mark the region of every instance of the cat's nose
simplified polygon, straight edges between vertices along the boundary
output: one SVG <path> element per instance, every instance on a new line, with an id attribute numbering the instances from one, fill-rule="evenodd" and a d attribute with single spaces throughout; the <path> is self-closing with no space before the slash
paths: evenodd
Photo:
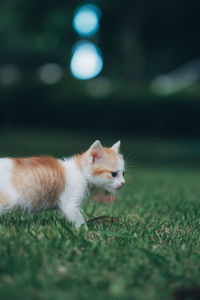
<path id="1" fill-rule="evenodd" d="M 121 181 L 120 184 L 117 189 L 119 190 L 121 188 L 123 188 L 121 187 L 125 184 L 125 180 L 123 181 Z"/>

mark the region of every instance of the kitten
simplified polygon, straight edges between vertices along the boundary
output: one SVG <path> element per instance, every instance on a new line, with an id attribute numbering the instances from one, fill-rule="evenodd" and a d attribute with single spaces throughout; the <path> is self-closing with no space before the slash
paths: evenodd
<path id="1" fill-rule="evenodd" d="M 77 229 L 83 224 L 87 227 L 80 211 L 80 207 L 83 200 L 87 195 L 89 190 L 93 185 L 101 187 L 108 192 L 113 193 L 124 185 L 124 162 L 123 157 L 119 152 L 120 142 L 118 142 L 110 148 L 103 147 L 99 141 L 95 141 L 87 151 L 82 154 L 62 160 L 56 159 L 50 156 L 43 156 L 24 158 L 0 158 L 0 213 L 6 213 L 18 209 L 22 211 L 42 211 L 48 209 L 59 208 L 70 222 L 74 222 Z"/>

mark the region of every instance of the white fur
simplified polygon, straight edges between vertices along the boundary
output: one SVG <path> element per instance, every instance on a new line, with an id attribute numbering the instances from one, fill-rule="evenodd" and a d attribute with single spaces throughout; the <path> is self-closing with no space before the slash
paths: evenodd
<path id="1" fill-rule="evenodd" d="M 1 158 L 0 161 L 0 192 L 8 196 L 9 202 L 9 203 L 8 207 L 5 208 L 4 209 L 0 203 L 0 213 L 1 213 L 13 210 L 14 209 L 21 204 L 21 200 L 19 195 L 15 189 L 14 188 L 11 182 L 11 172 L 13 165 L 13 163 L 11 159 L 7 158 Z"/>
<path id="2" fill-rule="evenodd" d="M 75 161 L 75 158 L 69 158 L 71 159 L 67 159 L 63 162 L 62 163 L 65 169 L 66 182 L 66 186 L 64 191 L 60 197 L 60 201 L 59 206 L 62 211 L 65 215 L 69 221 L 74 222 L 77 228 L 81 226 L 81 225 L 85 223 L 82 215 L 80 211 L 81 204 L 85 197 L 88 191 L 88 184 L 87 180 L 84 175 L 78 167 Z"/>
<path id="3" fill-rule="evenodd" d="M 119 141 L 113 145 L 112 148 L 116 153 L 119 153 L 120 146 L 121 142 Z"/>
<path id="4" fill-rule="evenodd" d="M 81 205 L 88 192 L 91 185 L 100 186 L 109 191 L 114 192 L 122 186 L 125 182 L 123 175 L 124 169 L 124 162 L 118 155 L 116 170 L 110 170 L 118 173 L 117 177 L 109 180 L 104 175 L 95 177 L 91 175 L 91 167 L 93 163 L 98 164 L 104 155 L 104 151 L 99 141 L 96 141 L 89 149 L 84 157 L 81 169 L 77 164 L 76 157 L 58 161 L 64 166 L 66 182 L 64 190 L 60 196 L 58 203 L 58 206 L 70 222 L 74 222 L 78 229 L 83 223 L 86 229 L 87 227 L 80 211 Z M 31 206 L 31 200 L 28 204 L 24 200 L 17 192 L 12 184 L 11 179 L 13 165 L 13 161 L 8 158 L 2 158 L 0 161 L 0 192 L 8 196 L 9 204 L 5 209 L 0 203 L 0 213 L 3 213 L 17 209 L 31 211 L 36 209 Z M 91 157 L 91 151 L 95 149 L 100 149 L 100 157 L 94 161 Z M 49 207 L 47 201 L 44 201 L 44 205 L 42 205 L 41 210 L 43 210 L 54 207 Z M 120 142 L 113 145 L 113 149 L 118 153 Z M 31 196 L 31 190 L 30 192 L 30 198 Z"/>
<path id="5" fill-rule="evenodd" d="M 60 160 L 65 170 L 66 182 L 65 188 L 64 192 L 60 196 L 59 202 L 58 206 L 70 222 L 74 222 L 77 228 L 84 224 L 84 220 L 82 215 L 80 212 L 80 206 L 88 191 L 88 183 L 84 175 L 80 170 L 76 164 L 75 158 L 71 158 L 63 161 Z M 41 210 L 31 206 L 31 201 L 27 204 L 23 199 L 17 192 L 12 184 L 11 179 L 12 170 L 13 166 L 13 160 L 6 158 L 2 158 L 0 161 L 0 191 L 8 197 L 9 205 L 5 208 L 0 203 L 0 214 L 19 209 L 23 211 L 30 211 Z M 41 208 L 45 210 L 49 208 L 46 204 Z"/>

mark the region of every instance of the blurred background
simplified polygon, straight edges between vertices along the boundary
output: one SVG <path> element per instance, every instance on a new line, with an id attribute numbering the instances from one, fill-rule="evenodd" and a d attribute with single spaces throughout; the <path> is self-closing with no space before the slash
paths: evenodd
<path id="1" fill-rule="evenodd" d="M 150 0 L 135 1 L 131 0 L 118 1 L 108 0 L 79 1 L 29 0 L 1 0 L 0 5 L 0 125 L 1 155 L 26 155 L 43 153 L 61 156 L 84 150 L 97 138 L 109 145 L 121 139 L 124 152 L 132 157 L 133 161 L 141 163 L 187 163 L 197 166 L 200 161 L 200 42 L 199 36 L 200 22 L 199 14 L 200 2 L 195 0 L 168 1 Z"/>

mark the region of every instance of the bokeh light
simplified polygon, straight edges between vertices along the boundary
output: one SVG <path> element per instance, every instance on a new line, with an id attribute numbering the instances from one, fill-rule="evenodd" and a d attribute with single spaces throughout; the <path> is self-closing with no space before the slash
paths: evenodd
<path id="1" fill-rule="evenodd" d="M 169 95 L 180 91 L 188 87 L 193 85 L 199 81 L 200 79 L 200 58 L 197 58 L 192 60 L 165 74 L 158 75 L 157 77 L 152 80 L 150 86 L 153 91 L 157 94 L 163 96 Z"/>
<path id="2" fill-rule="evenodd" d="M 46 84 L 54 84 L 58 82 L 61 78 L 63 74 L 63 70 L 62 69 L 58 64 L 54 63 L 48 63 L 46 64 L 40 68 L 39 73 L 39 77 L 42 82 Z"/>
<path id="3" fill-rule="evenodd" d="M 84 80 L 92 78 L 98 75 L 101 71 L 103 67 L 103 60 L 101 54 L 99 50 L 93 43 L 86 41 L 85 42 L 81 42 L 76 45 L 73 50 L 73 53 L 70 66 L 71 71 L 74 77 L 78 79 Z"/>
<path id="4" fill-rule="evenodd" d="M 86 36 L 90 36 L 96 33 L 99 27 L 99 19 L 101 15 L 101 11 L 100 10 L 97 6 L 91 4 L 87 4 L 78 8 L 78 9 L 75 13 L 75 15 L 73 21 L 73 26 L 75 30 L 79 35 Z"/>
<path id="5" fill-rule="evenodd" d="M 0 67 L 0 83 L 6 85 L 14 84 L 14 83 L 18 82 L 21 77 L 21 72 L 17 66 L 13 64 L 5 64 Z"/>

